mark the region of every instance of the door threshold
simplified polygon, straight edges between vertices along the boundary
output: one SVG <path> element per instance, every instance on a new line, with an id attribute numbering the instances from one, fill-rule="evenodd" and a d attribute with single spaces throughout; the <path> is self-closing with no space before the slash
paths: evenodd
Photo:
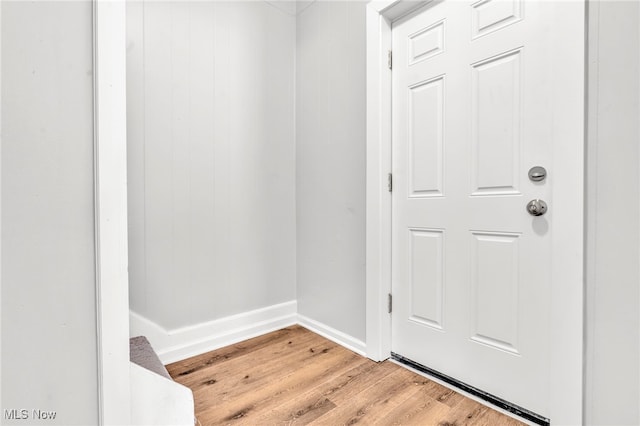
<path id="1" fill-rule="evenodd" d="M 395 361 L 418 371 L 426 375 L 431 376 L 454 387 L 474 396 L 514 415 L 533 423 L 543 426 L 550 426 L 550 419 L 512 403 L 453 378 L 409 359 L 391 351 L 391 358 Z"/>

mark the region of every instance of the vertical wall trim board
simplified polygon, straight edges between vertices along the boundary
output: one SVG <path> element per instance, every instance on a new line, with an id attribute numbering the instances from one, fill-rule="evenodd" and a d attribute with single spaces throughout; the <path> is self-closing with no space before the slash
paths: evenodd
<path id="1" fill-rule="evenodd" d="M 294 194 L 292 206 L 294 212 L 293 219 L 294 223 L 293 226 L 294 232 L 293 245 L 294 269 L 293 273 L 294 281 L 294 300 L 298 301 L 298 231 L 299 221 L 297 211 L 298 175 L 298 145 L 297 141 L 298 129 L 298 52 L 297 44 L 298 30 L 298 21 L 297 17 L 298 13 L 298 3 L 296 0 L 296 19 L 294 19 L 294 28 L 293 65 L 293 100 L 293 121 L 292 125 L 293 129 L 293 157 L 294 161 L 293 170 L 293 194 Z"/>
<path id="2" fill-rule="evenodd" d="M 100 275 L 99 270 L 100 266 L 99 227 L 99 214 L 98 171 L 98 116 L 97 89 L 98 85 L 97 54 L 97 10 L 96 0 L 92 0 L 92 37 L 93 55 L 92 59 L 93 71 L 93 139 L 94 148 L 93 152 L 94 172 L 94 203 L 95 207 L 94 216 L 94 235 L 95 257 L 94 261 L 95 275 L 96 299 L 95 303 L 96 311 L 96 334 L 97 356 L 97 369 L 98 425 L 104 425 L 104 410 L 103 367 L 103 344 L 101 340 L 101 322 Z"/>
<path id="3" fill-rule="evenodd" d="M 126 11 L 124 2 L 104 2 L 93 0 L 93 6 L 94 146 L 95 248 L 97 351 L 97 364 L 99 423 L 104 425 L 127 424 L 131 421 L 130 412 L 129 350 L 128 345 L 128 298 L 127 187 L 126 170 L 127 166 L 126 127 Z"/>
<path id="4" fill-rule="evenodd" d="M 391 317 L 387 311 L 387 296 L 391 290 L 391 196 L 387 189 L 386 180 L 391 167 L 391 74 L 387 64 L 387 53 L 391 48 L 391 20 L 406 13 L 405 7 L 416 7 L 416 3 L 387 0 L 374 0 L 367 5 L 366 29 L 367 33 L 367 57 L 366 61 L 367 89 L 366 136 L 367 153 L 366 162 L 366 191 L 367 195 L 366 216 L 366 330 L 367 357 L 379 361 L 389 358 L 391 351 Z"/>
<path id="5" fill-rule="evenodd" d="M 597 110 L 598 100 L 598 60 L 599 38 L 598 31 L 599 1 L 588 1 L 587 6 L 587 36 L 586 69 L 587 119 L 585 159 L 585 270 L 585 294 L 584 303 L 585 311 L 583 317 L 585 323 L 584 332 L 584 357 L 583 376 L 584 380 L 583 419 L 588 420 L 594 404 L 591 392 L 593 377 L 593 359 L 594 353 L 591 343 L 594 338 L 594 329 L 590 325 L 589 316 L 593 317 L 596 313 L 593 294 L 596 274 L 595 237 L 597 228 L 597 211 L 596 207 L 598 170 L 597 163 L 597 146 L 596 142 L 598 130 Z"/>
<path id="6" fill-rule="evenodd" d="M 2 13 L 3 3 L 0 1 L 0 235 L 2 235 L 2 195 L 2 150 L 3 144 L 2 117 L 2 34 Z M 2 244 L 0 238 L 0 330 L 2 330 Z M 2 376 L 2 339 L 0 335 L 0 379 Z M 2 392 L 2 387 L 0 384 L 0 407 L 3 407 Z"/>
<path id="7" fill-rule="evenodd" d="M 147 108 L 146 101 L 147 97 L 146 74 L 146 58 L 144 48 L 141 54 L 142 66 L 142 94 L 143 98 L 142 105 L 142 131 L 143 135 L 142 142 L 142 153 L 143 157 L 142 162 L 142 192 L 141 196 L 142 204 L 142 216 L 143 220 L 142 235 L 143 254 L 141 257 L 142 267 L 142 285 L 145 296 L 143 305 L 143 309 L 148 310 L 147 301 L 148 297 L 146 296 L 148 285 L 147 279 L 148 275 L 147 270 L 147 253 L 146 249 L 147 241 L 147 197 L 146 178 L 147 174 L 146 165 L 147 136 L 146 131 L 146 112 Z M 141 1 L 141 21 L 142 29 L 141 34 L 143 47 L 146 41 L 146 27 L 145 23 L 146 15 L 146 0 Z"/>

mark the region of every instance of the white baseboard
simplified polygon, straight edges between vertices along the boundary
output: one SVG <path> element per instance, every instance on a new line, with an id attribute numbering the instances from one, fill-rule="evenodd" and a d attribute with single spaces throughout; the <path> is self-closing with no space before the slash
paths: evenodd
<path id="1" fill-rule="evenodd" d="M 166 330 L 157 324 L 130 310 L 130 336 L 145 335 L 164 364 L 175 362 L 283 328 L 297 323 L 297 301 L 288 302 L 231 316 L 212 321 L 191 326 L 172 330 Z"/>
<path id="2" fill-rule="evenodd" d="M 317 321 L 297 313 L 297 301 L 292 301 L 231 316 L 208 322 L 172 330 L 167 330 L 146 318 L 130 310 L 130 336 L 145 335 L 163 363 L 167 364 L 178 361 L 271 332 L 291 325 L 298 324 L 362 356 L 366 356 L 366 347 L 365 343 L 349 335 Z"/>
<path id="3" fill-rule="evenodd" d="M 299 324 L 313 332 L 322 336 L 362 356 L 366 356 L 366 344 L 363 342 L 349 335 L 305 316 L 300 314 L 297 315 Z"/>

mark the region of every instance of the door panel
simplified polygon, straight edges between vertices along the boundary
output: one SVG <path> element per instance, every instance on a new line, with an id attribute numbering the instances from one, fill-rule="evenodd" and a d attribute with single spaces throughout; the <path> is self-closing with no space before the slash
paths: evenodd
<path id="1" fill-rule="evenodd" d="M 420 11 L 393 24 L 393 156 L 392 291 L 395 297 L 392 318 L 392 350 L 400 355 L 542 415 L 549 413 L 549 337 L 553 249 L 552 237 L 554 209 L 553 188 L 554 174 L 551 140 L 558 121 L 566 120 L 566 126 L 583 126 L 574 111 L 562 111 L 550 104 L 556 82 L 552 69 L 564 66 L 556 61 L 551 67 L 555 39 L 548 27 L 557 21 L 554 2 L 524 2 L 516 0 L 488 0 L 479 2 L 435 1 Z M 524 208 L 530 199 L 544 199 L 550 208 L 545 215 L 534 217 Z M 546 167 L 549 177 L 541 182 L 532 182 L 527 175 L 529 168 L 539 165 Z M 563 16 L 564 20 L 582 19 L 579 7 L 575 16 Z"/>
<path id="2" fill-rule="evenodd" d="M 520 82 L 522 49 L 517 49 L 472 65 L 471 109 L 472 181 L 472 195 L 514 195 L 518 194 L 520 172 L 521 86 Z"/>
<path id="3" fill-rule="evenodd" d="M 443 300 L 444 250 L 444 234 L 443 230 L 410 229 L 410 263 L 412 268 L 410 272 L 411 300 L 411 315 L 408 320 L 437 329 L 442 329 Z"/>
<path id="4" fill-rule="evenodd" d="M 495 348 L 518 354 L 518 290 L 520 278 L 519 269 L 519 234 L 473 232 L 470 278 L 471 282 L 471 299 L 473 315 L 471 321 L 472 332 L 471 339 Z"/>
<path id="5" fill-rule="evenodd" d="M 443 124 L 444 114 L 444 77 L 439 77 L 418 84 L 409 88 L 409 109 L 410 131 L 408 137 L 411 161 L 410 168 L 410 197 L 430 197 L 443 195 L 443 160 L 444 128 Z"/>

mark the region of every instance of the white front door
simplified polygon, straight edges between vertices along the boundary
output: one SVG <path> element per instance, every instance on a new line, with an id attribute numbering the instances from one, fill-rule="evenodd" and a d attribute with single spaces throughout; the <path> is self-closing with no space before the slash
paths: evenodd
<path id="1" fill-rule="evenodd" d="M 422 10 L 393 24 L 392 119 L 393 136 L 392 253 L 392 352 L 546 417 L 549 413 L 550 359 L 550 319 L 553 276 L 554 249 L 554 215 L 559 202 L 553 186 L 562 178 L 562 164 L 554 163 L 554 144 L 560 143 L 557 124 L 569 129 L 583 126 L 582 115 L 553 103 L 562 87 L 553 72 L 581 55 L 559 58 L 554 48 L 558 22 L 584 19 L 582 7 L 575 8 L 575 14 L 558 17 L 556 2 L 507 0 L 455 1 L 433 1 Z M 533 216 L 526 208 L 528 201 L 542 199 L 549 208 L 543 216 Z M 547 178 L 536 182 L 529 177 L 529 170 L 537 165 L 546 168 Z M 578 146 L 582 141 L 565 141 Z"/>

